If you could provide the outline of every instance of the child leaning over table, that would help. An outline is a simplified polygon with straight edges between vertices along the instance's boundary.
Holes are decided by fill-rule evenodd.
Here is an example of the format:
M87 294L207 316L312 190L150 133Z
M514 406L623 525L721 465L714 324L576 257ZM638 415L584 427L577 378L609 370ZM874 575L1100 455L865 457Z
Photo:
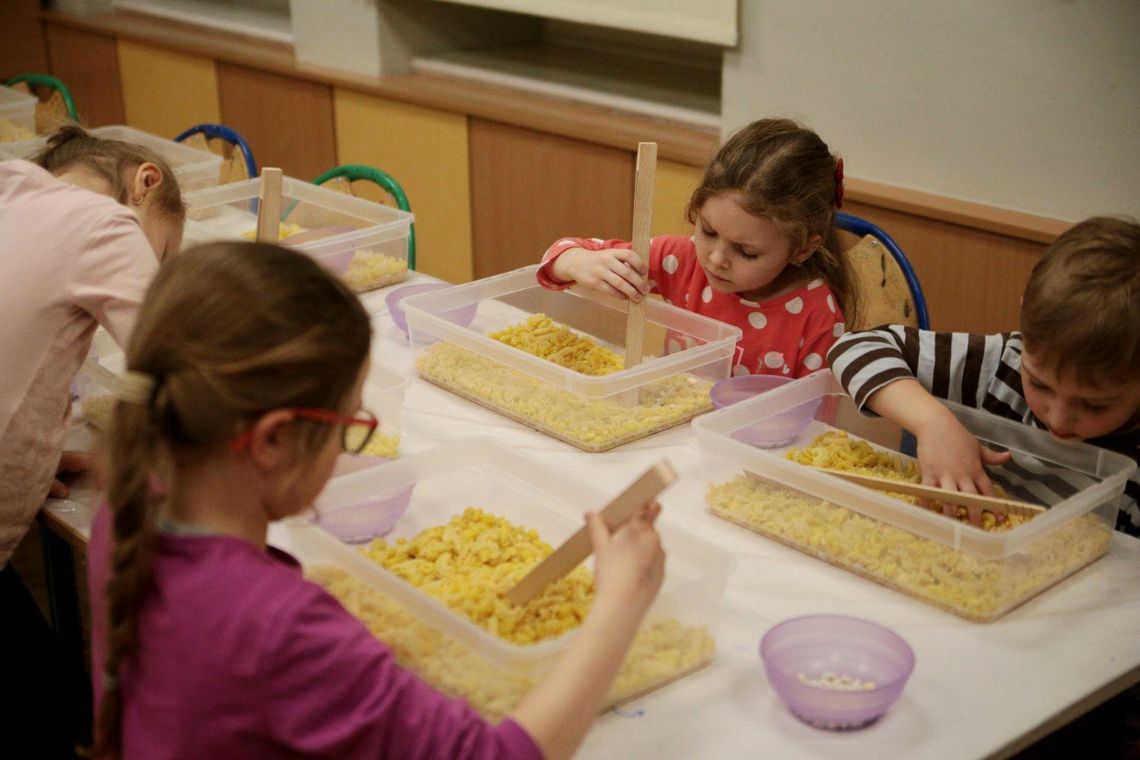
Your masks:
M1115 218L1097 217L1081 222L1059 237L1045 252L1032 273L1022 299L1021 330L993 335L938 333L896 325L848 333L828 353L833 374L858 405L892 420L916 435L923 483L949 489L993 495L994 489L984 465L1005 462L1010 456L983 447L935 397L954 401L1049 431L1058 440L1087 442L1137 459L1140 445L1140 224ZM1140 515L1136 503L1140 485L1131 480L1115 528L1140 536Z
M536 277L541 286L561 290L576 283L602 293L639 302L646 293L659 293L668 303L742 328L743 336L738 344L733 374L771 374L798 378L819 369L830 346L844 330L844 321L855 319L856 290L848 265L839 247L835 221L843 196L843 164L815 132L787 119L761 119L739 130L717 151L687 206L687 218L695 227L693 236L663 235L652 238L647 263L634 254L628 241L569 238L558 239L546 252Z

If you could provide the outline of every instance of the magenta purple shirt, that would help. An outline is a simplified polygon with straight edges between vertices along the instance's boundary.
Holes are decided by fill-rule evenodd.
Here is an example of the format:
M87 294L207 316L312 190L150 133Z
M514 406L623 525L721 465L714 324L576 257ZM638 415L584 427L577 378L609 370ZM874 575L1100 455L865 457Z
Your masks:
M235 537L160 534L153 560L154 588L138 614L140 650L119 672L123 701L123 758L295 758L542 758L541 751L525 731L509 718L493 726L461 700L447 698L396 664L391 652L324 590L303 578L298 562L282 551L262 549ZM106 598L103 590L109 578L111 530L110 511L104 506L96 517L89 546L89 581L92 612L92 662L97 707L101 702L106 643Z

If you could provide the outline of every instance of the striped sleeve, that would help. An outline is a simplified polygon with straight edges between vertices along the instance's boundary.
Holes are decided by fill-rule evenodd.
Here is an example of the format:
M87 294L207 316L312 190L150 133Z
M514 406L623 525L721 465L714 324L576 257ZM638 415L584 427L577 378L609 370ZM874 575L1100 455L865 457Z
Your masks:
M997 379L1012 384L1009 375L1017 376L1018 368L1004 361L1012 334L979 335L966 333L941 333L897 325L887 325L870 330L850 332L841 337L829 353L828 361L837 380L862 410L870 396L883 387L899 379L914 378L933 396L982 409ZM1022 401L1020 383L1017 377L1016 388L1006 386L1006 392ZM1010 403L1009 418L1018 403Z

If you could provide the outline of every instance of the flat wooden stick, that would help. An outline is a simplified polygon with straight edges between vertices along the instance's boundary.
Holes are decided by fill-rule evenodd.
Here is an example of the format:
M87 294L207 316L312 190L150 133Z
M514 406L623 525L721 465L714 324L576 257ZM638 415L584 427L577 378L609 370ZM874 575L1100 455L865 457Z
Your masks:
M277 243L280 235L280 220L282 204L282 169L267 167L262 169L258 213L256 241Z
M631 241L632 251L644 262L649 261L650 232L652 217L657 145L653 142L641 142L638 147L633 204L633 221ZM627 369L637 365L642 361L645 311L645 299L637 303L630 301L627 315L625 365Z
M505 594L505 598L513 605L523 605L539 594L550 584L565 576L587 558L593 550L588 527L582 527L533 569ZM639 512L642 507L653 500L678 477L676 471L667 460L662 460L652 466L617 496L599 513L611 530L615 530Z
M816 468L846 480L876 490L903 494L925 498L935 502L966 506L977 506L996 514L1015 514L1031 518L1045 511L1043 507L1026 502L955 491L936 487L828 468Z

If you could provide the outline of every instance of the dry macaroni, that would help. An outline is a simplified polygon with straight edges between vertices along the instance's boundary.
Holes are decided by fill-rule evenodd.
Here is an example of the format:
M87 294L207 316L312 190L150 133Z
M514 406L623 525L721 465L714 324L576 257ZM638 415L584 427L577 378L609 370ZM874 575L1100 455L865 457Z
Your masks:
M308 568L309 577L323 586L391 648L398 661L444 692L467 699L475 708L492 719L510 713L550 668L561 649L547 656L525 654L530 644L557 637L577 627L588 611L592 595L592 575L583 566L520 609L506 604L499 595L551 551L537 534L477 509L468 509L444 526L429 528L412 539L389 545L378 541L363 551L396 574L492 632L521 648L508 657L454 630L454 622L436 619L382 590L378 581L369 582L333 565ZM685 626L672 617L650 622L640 630L607 698L609 705L639 695L700 667L712 658L715 643L703 626Z
M710 409L709 390L712 384L689 375L679 374L645 384L638 389L638 403L626 406L618 397L594 399L571 392L454 344L441 341L430 346L417 357L416 368L422 376L464 397L561 440L589 451L602 451L674 426ZM579 356L600 370L607 360L604 353L582 350L579 345L563 357ZM544 324L533 317L525 323L499 332L512 334L516 345L532 343L520 335L528 326Z

